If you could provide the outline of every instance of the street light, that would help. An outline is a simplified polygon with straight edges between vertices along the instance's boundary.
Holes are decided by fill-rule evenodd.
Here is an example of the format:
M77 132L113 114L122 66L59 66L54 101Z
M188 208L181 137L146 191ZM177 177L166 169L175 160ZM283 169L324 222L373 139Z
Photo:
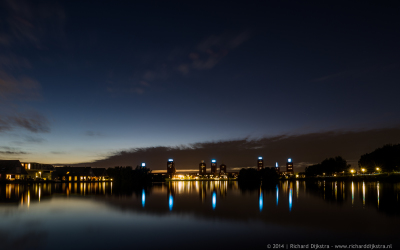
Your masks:
M361 170L363 173L367 170L363 168Z
M39 170L40 177L41 179L41 172Z
M356 172L352 169L349 171L352 173Z

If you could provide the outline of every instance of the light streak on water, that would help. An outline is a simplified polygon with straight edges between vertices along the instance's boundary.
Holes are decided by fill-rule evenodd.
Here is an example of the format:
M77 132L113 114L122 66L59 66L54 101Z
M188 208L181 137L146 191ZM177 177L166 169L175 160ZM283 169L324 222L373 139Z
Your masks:
M170 193L169 198L169 208L171 212L173 208L173 202L174 204L173 197Z
M145 197L146 199L145 195L145 191L146 190L142 189L142 207L145 207Z

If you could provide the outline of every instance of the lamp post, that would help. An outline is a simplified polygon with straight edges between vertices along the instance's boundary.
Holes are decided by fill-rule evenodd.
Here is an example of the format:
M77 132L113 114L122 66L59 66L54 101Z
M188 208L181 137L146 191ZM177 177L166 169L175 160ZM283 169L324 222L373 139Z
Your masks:
M353 176L354 176L354 174L355 170L353 169L350 170L350 171Z
M41 172L39 170L38 174L39 172L40 178L41 180Z
M366 170L367 169L363 168L361 170L363 173L364 174Z

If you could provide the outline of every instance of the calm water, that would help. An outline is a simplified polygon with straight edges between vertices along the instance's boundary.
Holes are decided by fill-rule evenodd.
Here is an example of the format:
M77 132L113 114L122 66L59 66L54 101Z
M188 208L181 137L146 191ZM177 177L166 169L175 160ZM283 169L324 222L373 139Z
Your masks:
M394 249L400 249L399 230L400 205L399 200L400 184L371 182L321 182L289 181L248 186L235 182L173 182L162 184L154 184L143 188L129 189L118 188L115 184L107 183L14 184L0 184L0 249L183 249L225 249L229 247L235 249L255 247L265 249L270 244L392 244Z

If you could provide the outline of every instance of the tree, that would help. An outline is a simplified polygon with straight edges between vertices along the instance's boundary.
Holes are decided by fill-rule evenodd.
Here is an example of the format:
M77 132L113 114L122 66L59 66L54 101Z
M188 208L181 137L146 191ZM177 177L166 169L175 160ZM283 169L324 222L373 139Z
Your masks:
M377 149L370 153L365 154L361 156L358 162L359 167L367 169L368 172L372 172L376 171L376 168L380 168L383 171L387 172L396 171L400 171L400 144L395 145L388 144L382 147Z
M334 158L328 158L323 161L319 164L312 165L308 167L306 167L305 172L306 175L309 176L323 175L324 173L327 175L331 175L334 173L340 173L346 171L347 171L350 166L351 165L348 165L346 160L345 160L340 156L338 156Z

